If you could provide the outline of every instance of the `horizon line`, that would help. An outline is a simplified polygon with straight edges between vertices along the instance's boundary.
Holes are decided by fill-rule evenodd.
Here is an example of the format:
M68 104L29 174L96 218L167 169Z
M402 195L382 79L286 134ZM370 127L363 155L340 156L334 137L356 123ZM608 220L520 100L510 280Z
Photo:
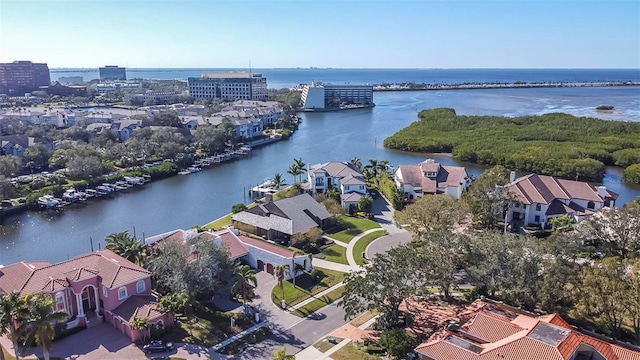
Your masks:
M408 67L404 68L400 67L266 67L262 68L254 66L253 70L257 69L268 70L636 70L640 71L640 67L636 68L632 67L464 67L454 68L432 67L422 68ZM123 67L126 69L136 70L140 69L173 70L190 70L213 69L229 70L248 69L244 67ZM50 70L68 70L83 69L81 70L93 69L97 70L101 67L51 67Z

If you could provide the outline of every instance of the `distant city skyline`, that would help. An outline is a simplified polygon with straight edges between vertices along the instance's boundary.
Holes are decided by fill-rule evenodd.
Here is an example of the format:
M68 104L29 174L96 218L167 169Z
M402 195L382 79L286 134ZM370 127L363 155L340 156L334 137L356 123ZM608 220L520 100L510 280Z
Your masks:
M0 0L0 62L23 60L48 63L50 68L98 68L109 64L132 68L248 68L250 63L253 68L511 68L640 68L640 2L636 1L377 1L155 1L34 1Z

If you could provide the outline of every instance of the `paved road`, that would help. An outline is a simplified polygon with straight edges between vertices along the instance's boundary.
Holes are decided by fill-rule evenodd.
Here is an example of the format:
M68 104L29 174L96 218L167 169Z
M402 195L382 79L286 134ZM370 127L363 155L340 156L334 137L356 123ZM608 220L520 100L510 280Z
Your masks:
M392 206L383 196L378 196L374 201L373 207L374 219L390 234L373 241L365 250L367 260L368 259L372 259L376 254L383 253L394 247L410 242L412 238L411 233L396 226L394 219L394 211Z

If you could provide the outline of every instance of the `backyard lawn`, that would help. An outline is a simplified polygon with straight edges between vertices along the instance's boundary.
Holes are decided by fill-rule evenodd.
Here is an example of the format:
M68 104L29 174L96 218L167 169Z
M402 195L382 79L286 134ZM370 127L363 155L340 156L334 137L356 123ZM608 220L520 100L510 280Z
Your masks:
M338 271L316 268L322 271L326 276L318 283L314 281L308 273L304 273L296 278L296 287L294 288L291 281L283 281L284 287L285 300L288 306L291 306L301 302L307 299L311 296L319 293L339 283L345 278L346 274ZM282 293L282 288L277 284L272 290L271 298L274 303L279 306L281 305Z
M377 222L365 218L346 216L342 216L338 222L338 226L334 230L327 233L328 236L339 241L347 243L351 241L355 236L367 230L381 227Z
M321 252L324 256L324 260L338 263L348 265L348 261L346 255L346 248L340 245L335 244L325 249Z
M203 227L210 230L212 229L217 230L223 229L223 228L232 224L231 216L234 214L230 213L220 218L210 222L204 225ZM254 207L258 204L254 203L248 204L247 207L249 209Z
M358 265L362 265L367 262L362 255L368 245L372 242L378 238L383 236L388 233L385 231L377 231L366 235L359 239L355 245L354 244L353 253L355 261Z

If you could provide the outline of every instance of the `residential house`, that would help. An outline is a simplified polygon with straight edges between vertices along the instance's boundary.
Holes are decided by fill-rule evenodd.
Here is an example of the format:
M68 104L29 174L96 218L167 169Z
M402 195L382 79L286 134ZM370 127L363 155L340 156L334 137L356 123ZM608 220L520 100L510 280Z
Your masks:
M457 199L461 198L463 192L468 188L471 183L471 179L464 167L448 166L444 166L432 159L427 159L417 165L400 165L394 174L394 180L397 186L403 194L405 202L413 202L426 194L447 194Z
M466 309L458 314L458 322L452 322L442 330L436 332L425 342L414 348L419 360L452 360L497 359L513 360L530 359L561 360L623 360L640 359L640 348L620 344L596 335L590 335L580 332L556 314L537 316L512 307L488 300L477 300Z
M357 206L361 197L366 194L366 184L362 172L352 162L328 162L310 166L307 172L308 182L304 186L307 191L314 195L318 193L322 193L333 187L339 190L341 197L342 206L346 209L353 205Z
M224 247L228 252L231 259L235 261L243 262L249 264L252 268L274 274L276 266L285 265L289 267L290 271L285 274L285 279L290 280L294 274L293 268L299 268L307 271L311 271L311 260L308 255L294 255L293 252L285 248L268 242L240 235L237 229L231 227L218 231L211 231L199 233L193 229L185 230L179 229L145 239L145 243L153 246L158 242L170 240L186 242L196 241L199 239L213 239L215 243ZM296 271L296 276L300 274Z
M265 238L268 240L288 239L295 234L303 234L314 228L324 229L333 224L332 217L330 213L310 195L306 193L297 196L259 204L254 207L236 214L232 215L232 222L235 227Z
M142 127L142 120L123 120L125 119L112 123L112 130L116 130L122 143L126 141L132 136L134 130Z
M506 219L508 223L520 225L539 225L545 227L550 226L549 222L552 218L564 215L571 217L576 223L597 211L605 207L613 208L618 197L617 193L607 190L605 186L600 186L584 182L556 178L551 176L531 174L516 179L516 175L513 171L510 176L510 183L505 186L517 201L507 210Z
M0 155L15 155L23 158L25 150L29 147L34 145L38 143L42 144L46 150L51 151L54 149L54 144L44 138L39 138L31 137L24 135L5 135L0 137Z
M129 323L134 317L147 317L150 324L162 326L170 326L174 323L172 316L159 310L156 299L152 294L151 283L151 272L105 249L78 256L72 259L55 264L39 261L25 261L0 268L0 293L5 294L16 291L22 295L33 294L45 294L54 300L56 310L63 310L68 312L67 328L82 326L88 327L106 320L134 342L142 335L137 331L130 328Z
M251 118L231 118L229 119L235 130L235 137L240 140L257 137L262 135L263 128L261 120L252 116Z

